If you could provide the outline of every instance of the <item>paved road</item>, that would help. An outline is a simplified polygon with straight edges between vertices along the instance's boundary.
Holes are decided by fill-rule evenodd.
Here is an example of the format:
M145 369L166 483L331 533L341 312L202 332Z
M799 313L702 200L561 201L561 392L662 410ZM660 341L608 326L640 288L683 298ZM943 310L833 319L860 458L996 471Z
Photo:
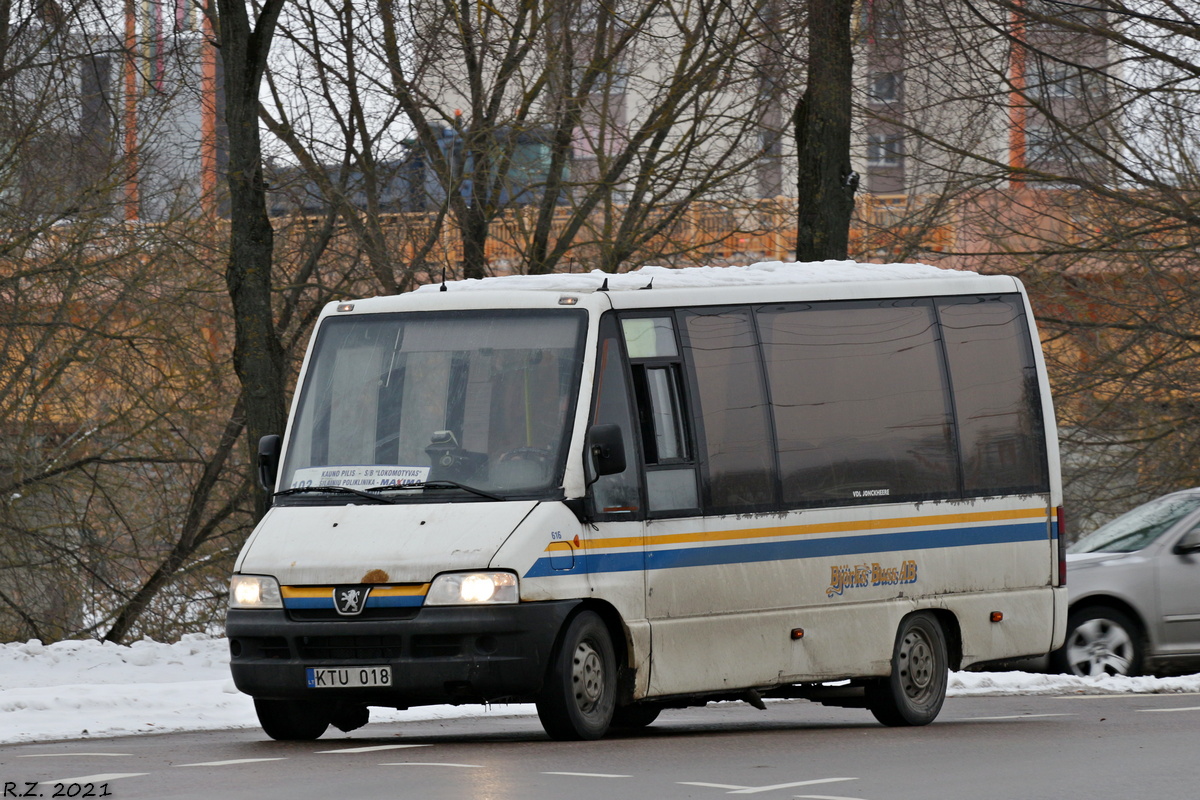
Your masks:
M1200 725L1200 695L1134 695L1110 697L1033 697L951 698L936 723L923 728L889 729L876 724L866 711L828 708L801 701L771 704L765 713L739 704L666 713L647 731L586 744L548 741L534 717L499 717L394 725L372 724L349 735L334 732L313 743L276 743L254 730L162 735L0 747L0 796L82 797L137 798L284 798L328 800L386 797L428 800L625 800L754 796L819 800L1031 800L1195 798L1200 792L1196 750Z

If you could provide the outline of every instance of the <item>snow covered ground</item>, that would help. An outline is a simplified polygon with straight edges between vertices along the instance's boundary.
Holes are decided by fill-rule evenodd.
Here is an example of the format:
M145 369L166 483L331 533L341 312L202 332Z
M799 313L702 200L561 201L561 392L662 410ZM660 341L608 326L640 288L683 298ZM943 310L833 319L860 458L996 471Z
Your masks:
M127 647L94 641L68 641L46 646L37 641L0 645L0 743L108 737L127 734L256 727L257 723L250 698L237 692L228 674L228 645L224 639L193 635L171 645L144 640ZM1200 675L1172 678L1110 678L1094 680L1016 672L988 673L953 673L949 695L1173 693L1200 692ZM532 705L483 707L429 707L402 712L372 708L372 721L404 721L466 716L534 714Z

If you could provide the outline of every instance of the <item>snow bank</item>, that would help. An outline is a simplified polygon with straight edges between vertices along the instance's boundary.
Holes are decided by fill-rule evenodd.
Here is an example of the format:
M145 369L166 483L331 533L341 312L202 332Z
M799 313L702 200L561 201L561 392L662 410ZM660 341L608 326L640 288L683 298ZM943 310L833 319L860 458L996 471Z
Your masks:
M4 676L0 693L0 741L11 742L178 730L219 729L254 724L252 701L238 692L229 677L227 644L224 640L189 635L178 643L169 645L144 640L129 647L95 641L66 641L47 646L37 640L0 647L0 675Z
M606 280L609 291L643 290L652 280L654 288L686 288L761 285L838 283L871 280L908 280L977 277L975 272L945 269L921 264L877 264L846 261L825 261L808 263L762 262L746 266L669 268L658 266L645 266L630 272L611 274L596 269L589 273L555 274L532 276L519 275L452 281L445 284L448 291L494 290L535 290L569 292L590 292L598 290ZM441 291L442 283L420 286L416 291Z
M0 743L117 736L131 734L258 727L251 699L237 690L230 676L227 640L191 634L173 645L141 640L128 647L95 641L65 641L46 646L38 641L0 645ZM462 707L438 706L403 712L372 708L372 721L407 721L467 716L533 714L532 706Z

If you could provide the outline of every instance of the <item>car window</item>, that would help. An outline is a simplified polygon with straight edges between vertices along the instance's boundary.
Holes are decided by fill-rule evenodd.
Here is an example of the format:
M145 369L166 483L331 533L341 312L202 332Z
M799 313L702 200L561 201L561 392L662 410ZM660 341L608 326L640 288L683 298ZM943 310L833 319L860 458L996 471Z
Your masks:
M1176 494L1162 497L1141 506L1104 525L1081 539L1069 548L1069 553L1114 552L1131 552L1144 548L1200 506L1200 494Z

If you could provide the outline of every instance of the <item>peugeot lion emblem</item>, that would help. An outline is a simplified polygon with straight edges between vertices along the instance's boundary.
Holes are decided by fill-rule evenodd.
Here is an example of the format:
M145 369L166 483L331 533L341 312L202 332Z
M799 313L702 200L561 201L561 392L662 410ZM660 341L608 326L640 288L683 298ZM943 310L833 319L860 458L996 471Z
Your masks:
M333 596L336 612L344 616L359 615L365 606L371 587L355 586L341 586L333 588Z

